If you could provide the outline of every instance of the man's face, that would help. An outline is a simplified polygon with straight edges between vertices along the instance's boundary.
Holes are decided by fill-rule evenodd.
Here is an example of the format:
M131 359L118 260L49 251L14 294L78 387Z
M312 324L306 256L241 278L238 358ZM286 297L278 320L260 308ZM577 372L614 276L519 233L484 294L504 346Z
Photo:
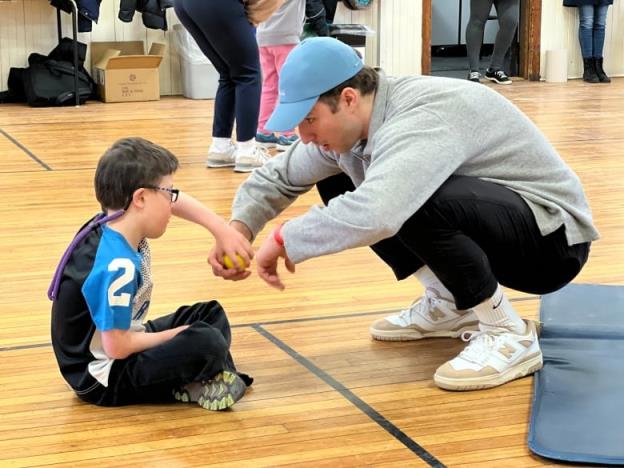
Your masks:
M332 112L332 108L327 104L321 101L317 102L310 112L298 126L299 133L303 143L313 143L325 151L333 151L337 153L347 153L361 139L362 125L355 111L354 103L351 99L345 98L344 93L340 98L336 112Z

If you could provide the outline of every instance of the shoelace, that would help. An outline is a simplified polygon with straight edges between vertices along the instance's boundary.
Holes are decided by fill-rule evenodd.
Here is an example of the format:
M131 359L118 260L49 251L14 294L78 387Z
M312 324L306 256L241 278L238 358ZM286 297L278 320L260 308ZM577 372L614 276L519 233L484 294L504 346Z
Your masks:
M462 333L461 338L463 342L469 342L468 346L458 355L464 359L481 365L485 363L492 350L499 348L503 343L505 338L502 334L503 332L490 331L467 331Z
M257 162L263 164L269 160L270 158L268 151L264 148L256 146L254 149L254 151L251 156Z
M413 322L413 314L423 314L440 304L441 300L432 295L427 290L422 298L418 298L411 304L409 308L402 310L399 315L401 319L405 320L409 322Z
M500 79L507 79L507 76L504 71L500 70L499 70L495 72L496 77Z

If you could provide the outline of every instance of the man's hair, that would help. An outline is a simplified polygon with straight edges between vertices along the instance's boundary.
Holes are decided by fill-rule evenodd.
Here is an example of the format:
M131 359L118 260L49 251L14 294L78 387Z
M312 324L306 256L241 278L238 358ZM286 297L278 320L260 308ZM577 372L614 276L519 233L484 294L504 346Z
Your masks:
M145 139L137 137L119 139L108 149L100 159L97 166L94 180L96 197L101 206L103 211L126 209L130 204L134 192L139 188L157 185L163 177L174 173L178 167L178 160L170 151Z
M337 112L340 94L345 88L350 87L359 90L363 96L364 96L374 93L377 89L379 80L377 71L371 67L365 65L357 74L328 91L320 95L319 100L328 105L333 113Z

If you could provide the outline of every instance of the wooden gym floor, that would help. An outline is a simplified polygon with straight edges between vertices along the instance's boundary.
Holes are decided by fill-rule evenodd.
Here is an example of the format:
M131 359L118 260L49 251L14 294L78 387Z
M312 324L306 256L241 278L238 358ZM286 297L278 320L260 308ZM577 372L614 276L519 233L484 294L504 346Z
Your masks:
M215 414L192 404L152 405L102 409L81 403L61 380L50 345L47 288L61 254L80 225L98 210L91 185L97 157L117 138L137 134L170 148L182 162L175 186L191 193L227 219L232 197L245 176L227 169L207 170L203 163L211 135L212 102L170 98L150 103L128 104L90 103L79 108L33 109L15 104L0 107L0 466L200 466L256 466L531 466L551 463L529 453L526 442L532 389L530 377L487 391L452 393L435 388L430 378L435 368L461 350L461 341L447 339L400 343L373 342L368 335L369 322L404 307L423 292L415 279L397 283L387 268L367 249L357 249L299 264L295 276L284 272L287 288L283 293L271 289L254 276L244 282L230 283L213 277L205 259L214 241L202 228L174 219L164 237L151 242L155 285L150 318L168 313L180 305L217 298L227 310L233 329L233 354L239 368L255 377L253 389L230 411ZM575 282L624 284L624 79L615 79L611 85L589 85L576 80L564 85L522 82L496 88L519 106L541 128L584 183L602 239L594 244L588 263ZM539 298L508 291L522 316L537 318ZM282 216L282 221L302 213L320 200L314 192L303 197Z

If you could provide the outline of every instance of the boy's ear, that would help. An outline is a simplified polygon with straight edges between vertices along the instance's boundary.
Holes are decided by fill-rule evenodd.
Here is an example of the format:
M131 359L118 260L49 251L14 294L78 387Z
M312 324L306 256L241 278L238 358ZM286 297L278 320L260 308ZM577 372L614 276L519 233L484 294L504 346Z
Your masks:
M138 208L143 208L145 204L145 188L137 188L133 193L130 206L134 205Z

